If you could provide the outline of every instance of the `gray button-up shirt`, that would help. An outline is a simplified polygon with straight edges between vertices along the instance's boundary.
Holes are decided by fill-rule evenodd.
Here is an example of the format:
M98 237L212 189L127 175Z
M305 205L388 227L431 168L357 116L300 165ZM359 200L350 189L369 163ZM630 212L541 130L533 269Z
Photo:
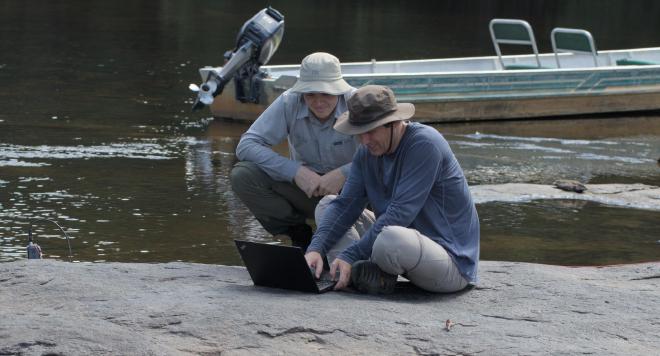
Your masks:
M344 176L348 177L352 158L359 144L357 138L339 133L332 128L338 117L347 110L346 100L350 97L352 91L339 97L337 106L331 118L324 123L315 118L304 101L302 94L291 92L287 90L268 107L242 136L236 150L237 158L242 161L250 161L255 163L274 180L292 182L301 164L318 173L323 174L340 167ZM288 138L289 150L289 158L284 157L272 150L272 146L280 143Z

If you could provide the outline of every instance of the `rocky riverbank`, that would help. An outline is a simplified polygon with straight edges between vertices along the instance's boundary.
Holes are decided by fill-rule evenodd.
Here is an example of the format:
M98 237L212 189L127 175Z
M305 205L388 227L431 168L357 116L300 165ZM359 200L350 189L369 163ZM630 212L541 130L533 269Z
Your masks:
M558 199L591 201L606 205L651 210L660 211L660 187L642 184L585 184L586 191L579 193L561 190L551 185L547 185L520 183L508 183L493 185L477 185L469 187L476 203L478 204L496 201L503 202L524 202L545 199Z
M403 284L392 296L378 297L343 292L314 295L282 290L254 287L245 268L183 263L152 264L102 263L71 263L49 260L26 260L0 264L0 355L79 355L122 354L126 355L235 354L438 354L443 355L584 354L651 355L660 348L660 262L621 266L576 268L520 263L481 261L479 285L470 291L448 295L432 295Z

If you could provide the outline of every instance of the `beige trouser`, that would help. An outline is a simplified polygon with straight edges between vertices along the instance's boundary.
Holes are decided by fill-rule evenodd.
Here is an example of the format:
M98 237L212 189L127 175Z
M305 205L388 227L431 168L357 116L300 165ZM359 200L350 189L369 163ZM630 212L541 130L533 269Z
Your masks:
M384 271L391 274L404 276L417 286L423 289L434 292L453 292L458 291L466 287L468 283L461 274L451 258L444 248L416 230L398 226L385 226L377 237L372 248L371 261L375 263ZM343 250L359 239L375 222L374 214L366 208L358 220L327 254L328 261L332 262ZM318 205L315 212L317 224L328 205L336 196L330 195L323 198Z

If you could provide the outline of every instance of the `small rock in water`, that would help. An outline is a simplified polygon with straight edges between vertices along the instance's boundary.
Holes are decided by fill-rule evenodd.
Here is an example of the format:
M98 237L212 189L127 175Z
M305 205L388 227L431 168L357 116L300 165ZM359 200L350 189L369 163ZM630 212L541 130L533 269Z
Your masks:
M553 183L553 185L557 188L566 191L571 191L579 193L583 193L583 192L588 189L581 183L577 181L573 180L558 180Z

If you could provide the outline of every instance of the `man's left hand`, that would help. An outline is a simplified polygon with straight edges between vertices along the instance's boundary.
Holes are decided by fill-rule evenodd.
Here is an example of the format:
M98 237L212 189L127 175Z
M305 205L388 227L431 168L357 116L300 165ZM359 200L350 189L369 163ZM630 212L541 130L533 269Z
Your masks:
M336 290L343 289L347 287L350 281L351 271L351 264L343 260L337 258L331 263L330 270L330 275L334 277L338 268L340 273L339 279L334 288Z
M323 196L333 194L338 194L345 182L346 178L342 173L340 167L327 173L320 177L319 185L316 189L314 193L315 196Z

